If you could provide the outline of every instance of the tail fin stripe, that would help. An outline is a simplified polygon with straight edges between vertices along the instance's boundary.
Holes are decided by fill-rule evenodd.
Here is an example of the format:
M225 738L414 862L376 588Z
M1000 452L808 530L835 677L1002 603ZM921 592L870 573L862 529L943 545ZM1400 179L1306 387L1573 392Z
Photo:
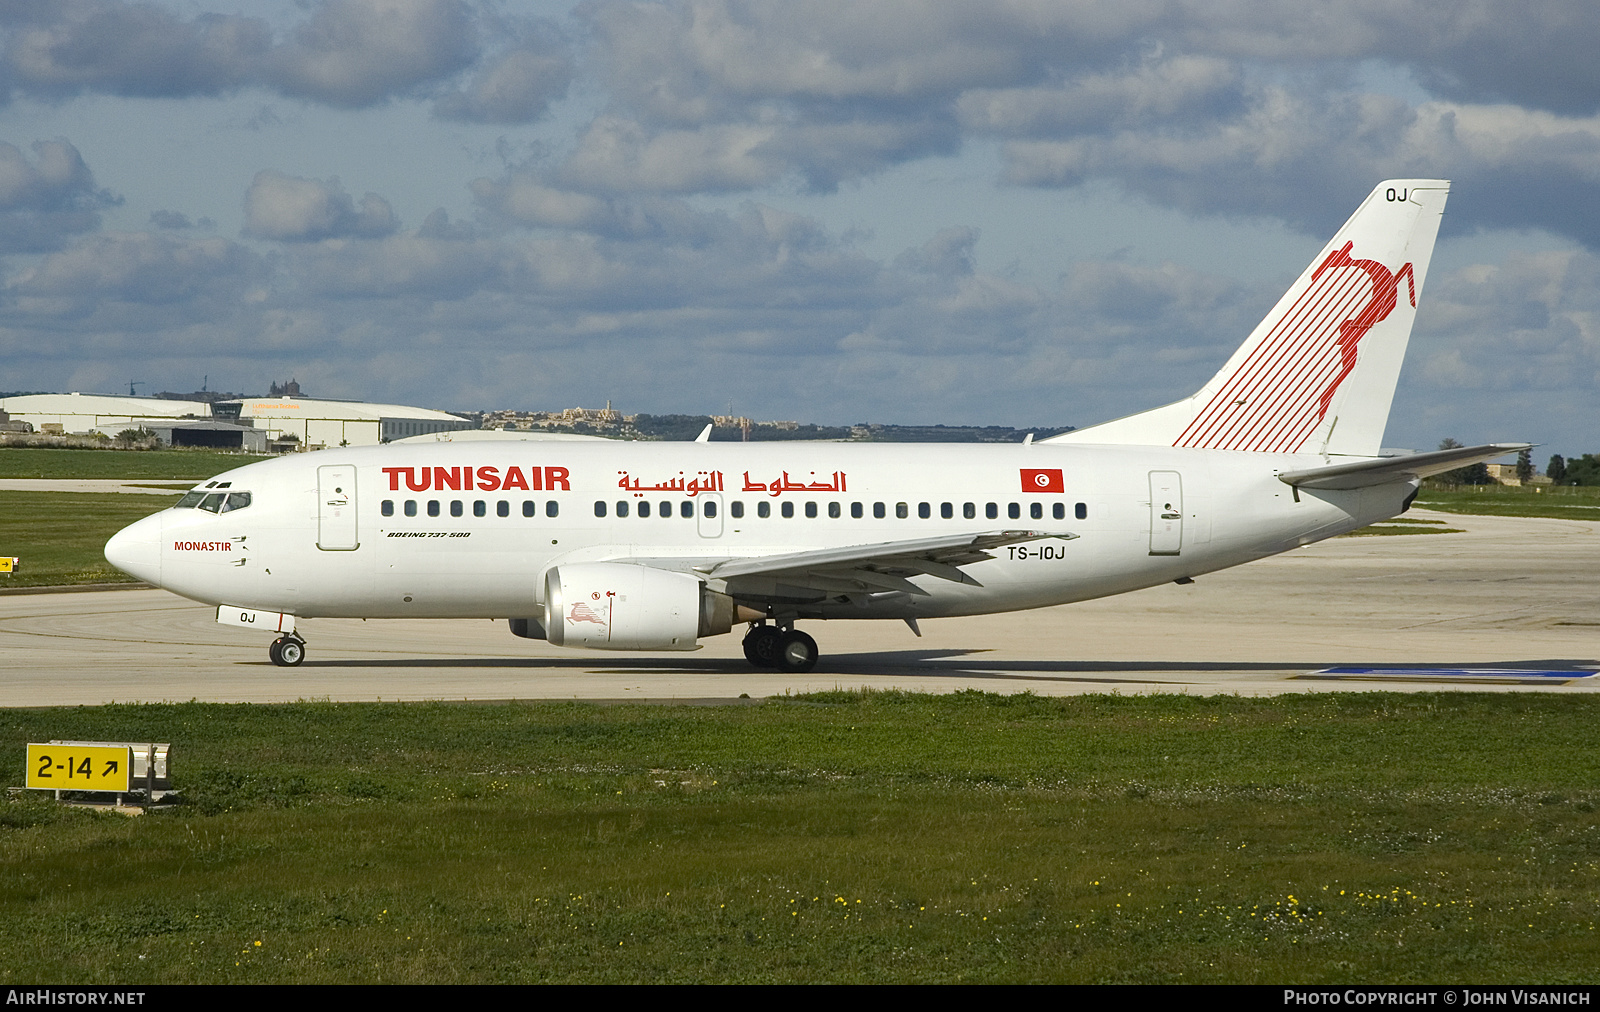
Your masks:
M1325 297L1318 300L1317 312L1298 328L1291 359L1274 370L1265 385L1258 386L1259 396L1253 407L1226 438L1207 440L1213 448L1262 450L1272 448L1297 448L1322 415L1308 419L1306 408L1316 390L1329 388L1330 373L1338 367L1336 335L1342 335L1340 321L1349 321L1369 293L1361 291L1368 279L1360 272L1342 272L1345 277L1329 277L1322 287ZM1348 257L1349 244L1334 257ZM1332 256L1323 265L1334 264Z
M1294 360L1275 374L1272 380L1273 388L1245 427L1223 448L1261 450L1274 445L1284 438L1293 438L1287 432L1302 427L1307 403L1311 392L1326 384L1332 365L1325 362L1337 320L1345 318L1358 306L1362 297L1357 282L1334 292L1317 318L1307 321L1299 337Z
M1210 441L1222 448L1238 449L1281 426L1287 413L1291 412L1304 386L1313 381L1306 371L1314 368L1318 356L1326 342L1327 323L1356 302L1355 285L1344 291L1330 287L1302 319L1294 320L1295 330L1280 340L1281 353L1277 355L1271 371L1254 386L1249 404L1254 409L1241 414L1230 431Z
M1308 287L1241 368L1229 379L1211 405L1198 416L1181 439L1179 445L1207 445L1219 439L1226 441L1240 425L1245 425L1264 408L1258 405L1284 375L1300 368L1307 355L1306 343L1315 339L1318 322L1330 313L1330 306L1342 293L1330 288ZM1242 407L1255 409L1242 412L1217 411L1215 406L1219 398L1228 406L1244 400Z
M1197 417L1175 445L1235 449L1281 412L1286 399L1296 392L1284 383L1307 369L1327 342L1329 322L1350 309L1359 298L1359 280L1352 278L1342 285L1313 286L1307 289L1238 371L1225 384L1210 406ZM1218 410L1241 402L1242 412Z

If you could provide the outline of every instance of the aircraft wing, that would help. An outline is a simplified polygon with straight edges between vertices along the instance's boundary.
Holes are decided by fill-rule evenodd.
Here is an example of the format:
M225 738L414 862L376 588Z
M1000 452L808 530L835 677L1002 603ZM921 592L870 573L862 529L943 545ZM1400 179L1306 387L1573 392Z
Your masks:
M1482 445L1375 459L1282 473L1277 476L1281 482L1301 488L1347 490L1418 479L1466 465L1485 461L1531 448L1532 444L1518 443Z
M693 568L711 579L728 580L761 576L786 584L826 591L860 592L892 590L923 596L929 593L909 581L909 576L926 575L974 586L982 585L958 567L992 558L991 549L1042 539L1072 540L1077 534L1010 530L821 549L752 558L742 558L699 564Z

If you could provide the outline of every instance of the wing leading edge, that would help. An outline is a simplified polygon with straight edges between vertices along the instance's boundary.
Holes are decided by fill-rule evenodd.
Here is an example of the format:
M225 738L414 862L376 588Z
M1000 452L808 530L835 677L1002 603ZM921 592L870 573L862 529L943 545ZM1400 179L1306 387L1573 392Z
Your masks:
M918 596L928 596L929 592L911 582L910 577L925 575L975 587L983 585L959 567L992 558L991 549L1043 539L1072 540L1079 536L1073 533L1018 530L999 531L810 550L766 556L694 561L686 567L683 560L635 558L627 561L658 568L692 571L707 580L724 581L762 580L829 593L866 593L896 591Z

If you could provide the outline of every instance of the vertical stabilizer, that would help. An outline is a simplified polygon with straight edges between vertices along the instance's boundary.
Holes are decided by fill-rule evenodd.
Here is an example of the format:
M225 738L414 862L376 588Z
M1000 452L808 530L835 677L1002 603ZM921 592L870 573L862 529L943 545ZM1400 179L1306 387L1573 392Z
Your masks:
M1378 452L1449 189L1445 180L1391 180L1380 183L1227 363L1200 391L1183 401L1053 438L1061 441L1163 445L1262 452L1373 456Z

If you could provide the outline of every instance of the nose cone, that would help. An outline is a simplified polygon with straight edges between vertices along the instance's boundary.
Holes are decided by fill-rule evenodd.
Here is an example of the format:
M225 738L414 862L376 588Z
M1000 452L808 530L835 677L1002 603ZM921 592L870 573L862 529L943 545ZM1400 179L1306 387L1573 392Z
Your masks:
M106 544L104 551L107 561L121 571L156 586L161 586L160 546L163 533L162 526L163 514L157 514L138 521L115 534Z

